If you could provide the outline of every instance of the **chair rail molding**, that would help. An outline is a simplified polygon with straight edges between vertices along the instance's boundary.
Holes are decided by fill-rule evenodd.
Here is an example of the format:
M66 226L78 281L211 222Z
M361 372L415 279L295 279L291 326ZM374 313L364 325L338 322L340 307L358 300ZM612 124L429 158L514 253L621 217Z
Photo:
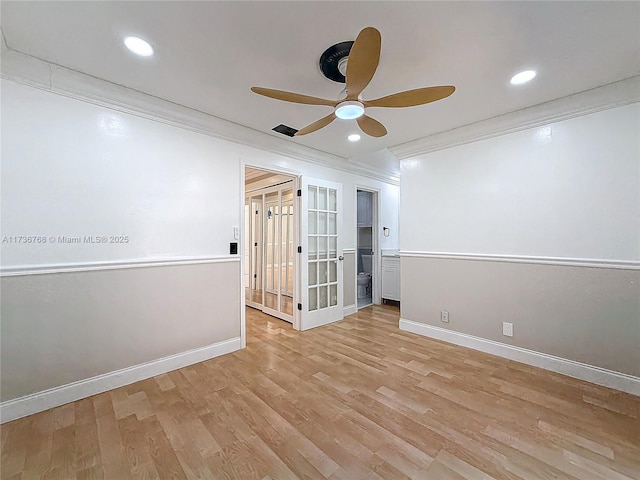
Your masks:
M6 277L63 273L84 272L104 270L114 270L170 266L197 265L215 263L240 262L239 256L212 256L210 257L180 257L160 259L146 259L119 261L89 262L70 263L25 265L6 267L0 268L0 277Z
M405 258L428 258L458 260L501 262L535 264L568 266L592 268L618 269L629 270L640 270L640 261L630 260L600 259L595 259L563 257L528 256L485 254L413 251L400 251L400 257Z

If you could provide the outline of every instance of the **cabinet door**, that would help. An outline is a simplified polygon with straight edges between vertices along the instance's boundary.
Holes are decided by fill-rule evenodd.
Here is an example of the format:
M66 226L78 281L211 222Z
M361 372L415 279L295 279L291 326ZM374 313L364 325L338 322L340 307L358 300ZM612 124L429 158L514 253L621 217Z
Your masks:
M398 266L392 265L386 265L382 267L382 297L386 299L395 300L400 301L400 271Z

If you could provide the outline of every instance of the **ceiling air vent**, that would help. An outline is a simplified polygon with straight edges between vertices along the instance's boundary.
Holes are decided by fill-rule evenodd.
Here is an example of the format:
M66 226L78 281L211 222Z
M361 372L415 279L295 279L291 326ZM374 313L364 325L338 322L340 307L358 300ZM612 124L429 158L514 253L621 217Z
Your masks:
M298 132L298 130L283 124L280 124L272 129L272 130L287 136L292 137Z

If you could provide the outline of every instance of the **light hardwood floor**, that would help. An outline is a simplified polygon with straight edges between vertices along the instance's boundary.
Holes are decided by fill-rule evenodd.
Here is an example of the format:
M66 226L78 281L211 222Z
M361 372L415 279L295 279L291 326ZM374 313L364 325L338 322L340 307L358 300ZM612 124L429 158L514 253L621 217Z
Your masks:
M492 356L400 331L397 327L399 312L394 306L375 306L360 311L338 323L299 334L289 324L248 308L247 313L247 349L2 425L2 480L170 478L175 479L405 479L640 479L640 398Z

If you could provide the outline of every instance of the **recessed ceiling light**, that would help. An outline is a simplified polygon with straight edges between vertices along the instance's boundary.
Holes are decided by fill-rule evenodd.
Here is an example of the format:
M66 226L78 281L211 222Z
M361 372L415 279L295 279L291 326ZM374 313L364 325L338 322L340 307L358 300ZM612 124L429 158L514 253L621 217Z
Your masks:
M519 73L513 76L509 82L513 85L518 85L526 83L532 80L536 75L536 71L532 70L527 70Z
M361 138L362 137L358 134L350 134L347 138L348 140L352 142L356 142L360 140Z
M146 41L138 37L133 36L129 36L124 39L124 43L127 48L134 53L140 56L148 57L154 55L154 48Z
M339 104L335 109L335 114L338 118L343 119L354 119L358 118L364 114L364 106L361 102L355 101L344 101Z

